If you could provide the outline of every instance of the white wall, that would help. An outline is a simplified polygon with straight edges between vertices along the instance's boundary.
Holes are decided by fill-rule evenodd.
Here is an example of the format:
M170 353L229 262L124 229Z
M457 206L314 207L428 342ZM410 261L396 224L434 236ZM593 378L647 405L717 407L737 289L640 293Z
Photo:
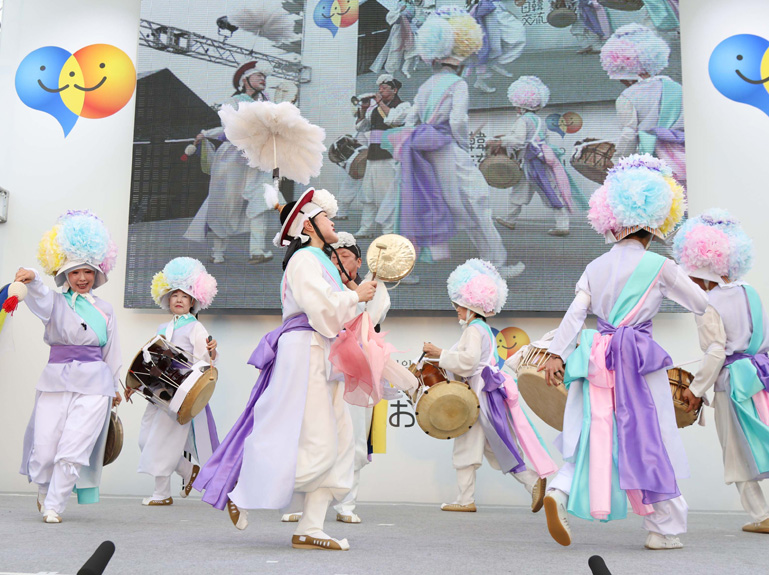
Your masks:
M139 0L6 0L0 45L0 185L12 191L9 222L0 226L0 280L9 281L18 265L34 265L37 242L61 212L70 208L92 208L106 221L119 245L126 246L133 112L133 102L112 117L101 120L80 120L66 141L52 117L22 106L12 87L17 64L29 51L44 45L59 45L72 51L87 44L107 41L135 56ZM769 302L769 263L764 176L769 139L769 119L760 111L725 99L712 87L707 75L707 60L713 47L723 38L736 33L750 32L769 38L769 5L763 0L742 0L726 3L715 0L682 0L682 28L690 193L694 214L710 206L726 207L738 215L757 242L756 265L748 278ZM418 428L389 430L389 452L364 471L361 500L438 502L452 499L454 479L450 455L451 443L429 439ZM17 471L24 429L32 408L35 382L49 350L41 341L42 326L23 308L12 321L16 350L0 358L0 431L0 491L31 490ZM222 379L212 404L223 436L245 402L257 373L244 362L262 335L279 324L276 316L208 316L203 321L220 342ZM736 490L723 486L720 452L711 418L707 428L690 428L683 431L694 478L681 486L693 509L738 509ZM126 429L126 443L121 458L104 472L104 493L148 494L152 480L136 474L138 425L143 407L140 400L119 410ZM125 310L121 307L125 268L124 255L100 295L116 306L125 365L165 317L159 312ZM460 334L454 318L392 317L386 325L397 348L405 351L403 358L415 356L426 338L440 345L450 345ZM699 355L692 318L674 314L655 320L655 336L679 363ZM479 503L525 504L527 498L514 481L483 466L478 476ZM557 319L503 318L492 323L499 328L517 324L534 337L557 326ZM347 98L354 92L352 80L350 86L340 86L334 90L347 119ZM324 94L303 87L303 109ZM555 438L553 430L539 426L548 442ZM329 105L329 99L316 102L318 111ZM320 83L333 82L333 78L315 78Z

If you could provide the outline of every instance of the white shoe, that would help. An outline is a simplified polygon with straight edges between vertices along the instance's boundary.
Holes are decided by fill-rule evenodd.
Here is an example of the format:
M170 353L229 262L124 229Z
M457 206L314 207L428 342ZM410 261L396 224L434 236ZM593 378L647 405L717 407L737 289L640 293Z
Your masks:
M358 524L362 522L361 518L357 514L353 513L349 514L345 514L337 513L336 520L340 522L355 524Z
M490 86L486 83L484 79L477 79L473 86L480 91L488 94L496 92L496 88Z
M54 511L46 509L43 513L43 519L44 523L51 524L58 524L62 522L62 519L60 515Z
M554 489L547 492L544 500L544 504L548 529L551 536L556 542L563 546L569 546L571 543L571 532L568 520L568 513L566 508L568 501L568 496L563 492L557 489Z
M289 513L282 515L281 520L281 522L297 522L301 519L302 515L302 511L297 513Z
M666 550L679 549L683 548L683 544L677 536L669 535L663 535L653 532L649 532L644 545L646 549L655 550Z
M248 525L248 511L241 508L239 517L235 525L236 528L241 531L246 529Z
M512 279L522 274L525 270L525 266L522 262L518 262L518 263L512 266L502 266L499 270L501 277L506 280Z
M564 229L560 228L555 228L548 230L548 234L552 236L561 237L569 236L570 232L568 228Z
M212 257L211 255L211 262L215 264L224 263L225 259L224 256L217 255L213 255Z
M514 76L514 74L510 72L501 66L497 64L494 63L489 65L489 68L501 75L510 78Z

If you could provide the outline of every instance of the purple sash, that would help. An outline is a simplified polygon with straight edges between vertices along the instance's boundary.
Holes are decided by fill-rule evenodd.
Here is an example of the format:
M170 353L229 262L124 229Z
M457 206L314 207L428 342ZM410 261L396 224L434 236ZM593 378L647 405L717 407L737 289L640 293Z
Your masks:
M486 17L492 13L496 8L495 4L490 0L480 0L476 5L471 8L470 14L477 22L481 26L483 34L483 40L482 47L476 56L478 64L486 64L489 58L490 46L489 36Z
M505 388L505 377L501 372L493 370L488 366L483 369L481 375L485 384L482 391L486 393L488 408L486 415L491 422L498 436L518 463L510 469L504 469L505 472L516 473L526 470L525 463L516 446L511 429L511 424L508 418L509 410L506 403L508 397ZM481 406L485 407L482 401Z
M73 361L78 361L83 363L90 362L96 362L103 361L102 350L101 346L71 345L51 345L50 350L48 363L60 364L65 363L69 363Z
M524 157L528 170L528 174L535 182L545 196L552 208L557 209L562 209L564 205L555 190L549 176L550 169L545 160L543 152L534 144L528 144L525 149L525 153Z
M225 438L200 471L193 487L200 491L205 491L202 500L221 510L226 506L229 494L234 488L238 480L242 464L245 440L251 435L254 423L253 409L256 403L270 383L280 337L286 333L294 331L313 331L305 314L299 314L285 320L283 324L263 337L247 362L261 371L245 409Z
M436 151L452 143L453 137L448 123L434 124L418 124L401 146L400 155L402 174L402 184L400 206L400 233L413 241L419 246L430 246L445 243L454 236L456 230L450 212L439 185L435 168L426 156L426 152ZM444 169L453 169L449 165Z
M658 141L681 145L685 145L685 134L684 130L657 127L648 131L657 136Z
M624 490L637 489L643 491L643 502L648 505L680 496L673 467L662 440L654 399L643 375L649 374L672 366L672 360L662 347L652 339L652 321L617 328L598 317L597 324L600 334L613 334L606 355L606 367L615 373L615 405L618 445L618 463L620 487Z

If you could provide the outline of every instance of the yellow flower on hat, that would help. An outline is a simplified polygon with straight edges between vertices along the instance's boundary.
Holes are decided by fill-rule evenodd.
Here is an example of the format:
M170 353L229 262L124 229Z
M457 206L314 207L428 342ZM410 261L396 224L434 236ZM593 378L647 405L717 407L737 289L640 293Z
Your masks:
M63 266L66 260L66 254L61 248L58 240L59 226L55 225L53 228L44 234L38 246L38 251L37 258L47 275L54 275Z
M665 176L664 179L669 186L673 194L671 209L667 217L659 229L662 234L666 236L673 231L683 218L687 205L685 197L684 188L675 179L670 176Z

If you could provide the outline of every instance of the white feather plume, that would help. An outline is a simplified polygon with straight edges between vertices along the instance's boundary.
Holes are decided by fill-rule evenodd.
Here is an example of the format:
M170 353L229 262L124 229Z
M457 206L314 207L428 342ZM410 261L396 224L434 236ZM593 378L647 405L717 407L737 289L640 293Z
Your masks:
M321 208L326 214L331 220L337 215L338 209L338 203L334 195L325 189L315 189L313 195L311 202Z
M270 209L277 209L280 205L278 190L270 184L264 184L264 198L267 205Z
M268 172L272 171L276 164L274 150L277 155L277 164L282 176L303 184L308 184L310 178L319 176L322 165L322 154L326 149L323 143L325 132L323 128L314 125L304 118L297 107L287 101L277 104L267 101L240 102L237 110L228 104L221 108L219 113L226 136L231 143L243 152L248 161L249 166Z
M259 8L245 8L238 11L229 18L230 22L241 29L270 40L277 43L294 41L299 37L294 31L294 20L290 14L282 8L281 4L275 0L264 0Z

